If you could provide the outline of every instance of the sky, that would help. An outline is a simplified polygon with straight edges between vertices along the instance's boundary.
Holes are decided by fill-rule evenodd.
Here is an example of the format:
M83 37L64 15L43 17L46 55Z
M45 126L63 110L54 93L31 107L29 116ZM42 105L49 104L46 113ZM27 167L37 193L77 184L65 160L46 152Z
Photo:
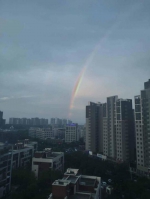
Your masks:
M4 113L4 117L7 121L11 117L25 117L30 118L35 117L51 119L51 117L66 118L81 124L85 124L85 108L89 101L98 102L105 102L107 97L117 95L121 98L129 98L134 99L134 96L138 95L143 88L144 82L150 79L150 0L54 0L0 0L0 108Z

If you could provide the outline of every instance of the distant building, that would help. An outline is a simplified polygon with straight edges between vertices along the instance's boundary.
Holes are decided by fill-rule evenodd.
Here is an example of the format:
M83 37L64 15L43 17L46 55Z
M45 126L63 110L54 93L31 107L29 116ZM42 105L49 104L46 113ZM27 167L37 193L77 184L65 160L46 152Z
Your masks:
M4 112L0 111L0 126L5 125L5 119L3 119L3 113Z
M62 126L62 119L56 118L55 121L55 126L60 127Z
M31 119L28 118L26 122L27 125L31 125Z
M40 125L48 125L48 119L42 118L40 120Z
M40 124L40 119L36 117L37 118L31 118L32 125L35 126L39 126Z
M63 127L64 126L67 125L67 119L63 119L62 122Z
M68 124L72 124L72 121L70 120L68 120Z
M67 123L67 119L53 118L51 118L50 123L53 128L60 128L64 127L68 124L72 124L72 121L70 120L69 119Z
M21 123L21 118L9 118L9 124L16 125L20 125Z
M65 142L69 143L72 142L79 141L78 126L78 124L73 123L71 124L66 125L65 132Z
M50 149L52 148L47 148L43 151L39 151L35 152L34 157L32 159L32 170L35 174L35 175L38 179L38 175L39 176L41 172L46 171L50 169L59 170L63 172L64 168L64 153L62 152L54 152Z
M81 175L78 173L78 169L73 169L69 168L64 174L64 177L61 179L55 180L52 185L52 192L49 197L49 199L66 199L64 198L71 199L101 199L101 178L96 176Z
M42 118L41 119L36 117L37 118L30 118L32 119L28 118L9 118L9 124L14 125L25 125L40 126L40 125L47 126L48 124L48 119Z
M55 118L51 118L51 125L54 126L55 126Z

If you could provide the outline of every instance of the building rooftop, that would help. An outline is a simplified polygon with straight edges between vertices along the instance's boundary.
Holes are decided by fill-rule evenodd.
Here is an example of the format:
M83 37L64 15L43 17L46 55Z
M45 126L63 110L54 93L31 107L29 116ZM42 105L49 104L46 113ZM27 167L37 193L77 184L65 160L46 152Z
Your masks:
M97 179L85 178L81 176L80 181L80 185L93 186L95 186L96 180Z
M64 176L60 181L60 179L55 181L52 185L53 185L53 191L49 198L52 199L57 198L57 199L61 196L61 192L59 196L59 187L58 189L59 185L61 188L60 190L63 190L66 195L68 199L95 199L99 197L100 197L100 186L101 178L96 176L79 175L78 171L80 170L76 169L68 168L66 172L65 174L64 172ZM68 193L70 194L67 194Z
M55 180L53 184L52 185L65 186L69 185L71 182L72 181L66 180L62 180L58 179L60 180Z
M77 175L79 170L80 169L76 169L68 168L66 172L65 171L64 175Z
M44 151L36 151L34 155L34 158L39 158L48 159L52 159L64 153L62 152L53 152L49 150L50 151L46 150Z
M72 123L70 124L65 125L68 126L74 126L74 127L78 125L76 123Z
M75 183L78 179L79 177L74 176L70 176L66 179L71 181L71 183Z
M93 196L89 193L75 193L75 194L71 196L70 195L68 199L91 199L92 197L90 196Z

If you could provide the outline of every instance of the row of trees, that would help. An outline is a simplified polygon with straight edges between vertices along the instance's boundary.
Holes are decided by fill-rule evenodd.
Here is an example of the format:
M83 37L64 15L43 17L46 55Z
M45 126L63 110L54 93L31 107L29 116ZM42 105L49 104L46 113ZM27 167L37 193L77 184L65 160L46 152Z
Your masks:
M127 164L119 164L111 162L105 161L103 161L95 156L90 156L81 152L74 152L76 153L69 154L65 154L65 169L69 168L78 168L83 175L92 175L99 176L103 179L101 180L104 181L113 186L114 190L112 195L111 196L107 196L107 198L118 199L122 198L127 199L149 199L150 197L150 180L146 178L134 176L133 177L131 181L131 176ZM108 179L110 179L113 181L110 183L108 183Z
M149 199L150 193L150 180L143 178L137 178L135 182L133 175L133 181L128 170L128 165L124 164L118 164L111 162L103 161L95 156L90 156L82 152L78 151L73 153L65 153L65 170L68 168L75 168L79 169L80 173L84 175L90 175L101 176L102 180L108 183L108 179L111 179L113 181L110 183L114 189L112 196L107 196L104 194L105 197L113 199L118 199L122 198L127 199ZM52 183L57 179L61 179L63 175L60 171L56 171L52 170L42 172L37 180L34 174L30 169L19 169L12 172L12 188L11 199L24 199L28 198L37 199L46 199L52 190Z
M38 179L36 179L34 174L32 171L25 169L20 169L18 170L14 170L12 173L12 189L11 198L14 199L38 199L47 198L51 192L52 190L52 182L53 182L57 179L62 178L62 173L59 171L51 170L42 172Z

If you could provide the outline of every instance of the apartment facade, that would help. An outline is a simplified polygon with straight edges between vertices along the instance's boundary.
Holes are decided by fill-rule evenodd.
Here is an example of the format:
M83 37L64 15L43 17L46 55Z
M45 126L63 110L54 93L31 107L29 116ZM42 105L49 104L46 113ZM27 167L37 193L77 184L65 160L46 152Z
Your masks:
M116 101L118 98L118 96L112 96L107 98L107 125L108 141L108 156L112 158L116 158Z
M54 181L54 183L52 185L52 192L49 197L49 199L54 199L52 198L59 199L80 199L78 198L87 199L101 199L101 178L96 176L93 176L81 175L78 173L78 169L72 169L70 168L64 173L64 177L61 179Z
M105 104L102 104L103 117L101 118L102 122L101 125L102 123L102 135L103 133L102 140L103 143L102 148L103 146L102 153L107 156L108 156L108 132L107 117L107 103L103 103Z
M4 144L0 144L1 145L0 148L0 198L4 197L5 196L10 192L11 182L11 178L12 162L12 153L8 151L10 150L7 148L5 148Z
M74 142L79 140L78 125L78 124L73 123L71 124L66 125L65 130L65 142L69 143Z
M132 100L130 99L118 99L116 102L116 157L118 161L134 161L135 139L134 126L134 121L132 105Z
M12 169L22 168L26 168L27 166L31 166L32 162L32 158L37 148L37 142L30 142L27 138L25 141L19 142L14 145L10 145L2 143L0 143L0 198L5 196L6 195L10 192L11 182L11 175Z
M140 95L136 96L135 97L135 121L136 139L136 148L137 166L137 173L150 177L150 78L148 81L144 83L144 90L142 90Z
M91 150L89 151L96 152L98 149L98 104L91 102L90 101L87 107L86 105L86 150Z
M126 161L133 160L135 145L134 138L135 140L134 133L134 121L132 105L132 100L128 99L118 99L118 96L112 96L107 98L107 103L96 103L90 102L88 106L86 106L86 150L89 150L93 152L98 152L118 161Z
M86 150L91 150L89 151L103 153L106 155L108 155L108 134L107 115L107 104L105 103L97 103L89 102L88 106L86 106L86 134L85 136Z
M63 172L64 168L64 153L62 152L54 152L50 149L52 148L47 148L43 151L39 151L35 152L34 157L32 159L32 170L35 174L36 177L38 178L38 176L42 173L40 172L46 171L50 169L59 170Z
M12 154L12 167L13 169L22 168L26 168L32 164L32 158L34 154L34 147L32 146L25 146L24 143L20 142L16 143L13 147Z

